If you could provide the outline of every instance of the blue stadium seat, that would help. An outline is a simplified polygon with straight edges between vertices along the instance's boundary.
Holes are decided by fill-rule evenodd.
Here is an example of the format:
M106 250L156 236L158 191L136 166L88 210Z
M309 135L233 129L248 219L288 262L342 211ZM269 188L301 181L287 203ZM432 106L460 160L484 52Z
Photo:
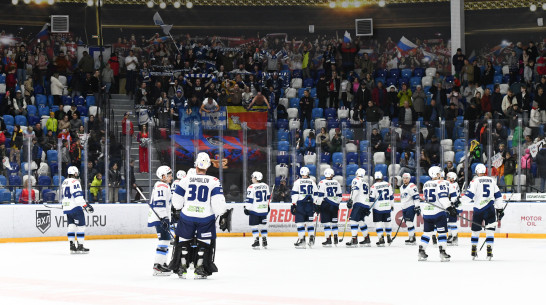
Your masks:
M490 89L491 93L493 93L494 89L494 85L492 84L487 84L486 87L486 89Z
M315 176L316 176L316 174L317 170L316 165L312 164L308 164L304 166L309 169L310 173L310 175Z
M288 120L286 119L278 119L277 122L277 129L287 129L288 127Z
M328 129L337 128L338 128L340 124L339 120L334 119L330 119L328 120L327 121L327 125Z
M277 155L276 161L277 159L277 164L290 164L290 159L291 156L287 154L283 154L281 155Z
M463 156L464 158L464 151L457 151L455 154L455 163L457 163L457 165L460 161Z
M54 97L51 95L50 94L47 98L47 104L50 106L48 107L52 107L54 103Z
M346 155L346 160L348 164L358 164L358 154L355 152L348 152Z
M17 115L16 117L15 115L15 124L22 126L27 126L27 120L25 116L21 115Z
M11 198L11 192L7 189L0 189L0 202L5 203L10 203L12 201Z
M475 169L478 164L481 164L479 163L473 163L471 166L471 174L474 174L475 173Z
M369 147L369 141L367 140L362 140L361 142L360 140L359 146L361 151L367 151L368 145Z
M503 76L501 75L495 75L493 79L493 84L499 84L503 83Z
M28 122L29 126L33 126L36 125L36 124L41 122L41 121L40 117L36 116L30 116L29 114L28 118Z
M343 136L348 140L354 140L354 133L353 129L347 128L346 128L342 130L342 136ZM346 126L348 126L347 124Z
M332 168L334 171L334 175L339 176L337 175L341 176L343 175L342 168L341 164L334 164L334 166L332 166Z
M323 109L321 108L316 108L312 109L312 118L313 120L317 118L323 118Z
M279 186L280 184L280 180L281 182L282 177L278 176L280 177L275 177L275 186Z
M18 174L20 170L20 167L18 163L14 162L10 162L10 167L12 168L11 170L7 170L9 175L14 174Z
M122 203L126 203L127 201L127 193L126 189L122 189L124 188L118 190L118 202Z
M37 182L39 186L50 186L51 184L51 178L48 176L39 176Z
M27 114L30 116L34 116L38 114L38 110L36 106L32 105L27 105Z
M77 106L77 110L81 113L79 114L83 117L84 115L85 117L88 116L88 108L85 106Z
M64 176L60 176L60 182L59 180L59 176L58 175L54 175L53 178L53 185L59 185L59 181L60 183L61 182L65 180L65 177ZM105 181L105 179L102 180Z
M320 163L327 163L329 164L331 160L331 156L330 153L326 152L322 152L320 158Z
M289 142L287 141L279 141L278 146L278 150L281 151L289 151Z
M39 108L39 113L40 117L43 116L49 116L50 112L50 110L48 106L43 106Z
M388 77L391 78L396 78L400 77L400 69L394 68L396 69L390 69L388 73Z
M431 179L429 176L423 175L421 176L420 177L420 183L423 184L424 184Z
M382 128L380 131L381 135L384 140L386 140L386 137L389 131L389 128Z
M337 109L333 108L326 108L324 112L324 118L329 119L336 119L337 117Z
M398 87L401 88L403 84L409 85L410 84L410 80L407 78L399 78L398 81Z
M401 73L401 77L404 78L408 78L412 77L412 70L407 68L406 69L402 69Z
M385 178L387 175L387 170L388 168L386 164L377 164L376 166L375 164L374 172L378 172L378 171L382 173Z
M422 68L415 68L413 72L413 75L416 77L422 78L424 76L425 72L426 71Z
M493 65L494 72L495 70L495 75L502 75L502 66L496 65L494 67Z
M80 96L76 97L73 101L74 105L78 106L82 106L85 105L85 98L83 96Z
M68 96L62 96L62 104L65 105L72 105L72 97Z
M347 176L351 175L355 175L355 174L358 169L358 165L354 164L349 164L348 166L347 164L346 170L346 174Z
M42 195L43 193L42 197L44 202L54 202L55 200L55 192L49 189L44 189Z
M3 114L4 123L7 125L11 125L11 126L15 125L15 120L13 116L11 115L9 115L5 114L4 116Z
M314 84L314 79L312 78L308 78L303 81L303 87L306 88L312 88Z
M277 140L280 141L288 141L290 136L290 132L286 129L279 129L277 133Z
M24 175L28 174L27 170L28 166L28 162L21 162L21 171L23 175Z
M388 71L385 69L377 69L375 72L375 77L379 77L386 78L388 74Z
M88 107L91 106L95 106L96 103L95 98L93 95L88 95L86 98L86 104Z
M7 186L7 180L5 176L1 175L0 176L0 186Z
M20 176L16 174L11 174L8 179L9 181L9 185L12 186L21 187L22 185L22 180Z
M343 162L343 154L340 152L335 152L332 156L332 160L333 164L342 164Z
M299 110L299 103L300 99L296 97L297 98L291 98L289 101L290 108L298 108Z
M458 152L463 151L464 151L465 144L465 140L463 139L456 139L454 143L454 151Z
M396 86L397 84L397 78L387 78L386 80L385 87L389 87L393 85Z
M47 98L46 96L41 94L37 94L35 98L36 104L39 106L46 106L47 104Z
M354 175L349 175L351 176L347 176L346 182L346 186L349 187L351 187L352 181L353 181L355 177Z
M414 77L410 78L410 84L412 88L414 88L421 84L421 78L419 77Z
M362 164L366 164L368 161L368 153L366 151L362 151L361 153L360 151L360 162L361 166Z
M300 98L304 96L304 93L306 89L307 88L303 87L298 89L297 97Z
M502 83L506 84L510 82L510 75L504 75L502 81Z
M59 161L57 160L58 156L58 152L55 150L48 150L46 154L47 159L49 162L54 161Z
M375 77L375 81L374 79L376 85L380 82L383 84L385 84L386 80L384 77L377 77L376 79Z

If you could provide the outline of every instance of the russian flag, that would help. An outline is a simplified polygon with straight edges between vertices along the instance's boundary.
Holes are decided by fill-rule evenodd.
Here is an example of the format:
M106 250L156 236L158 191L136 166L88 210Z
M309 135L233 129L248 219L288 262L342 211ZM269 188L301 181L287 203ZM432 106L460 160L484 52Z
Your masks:
M347 31L346 30L344 36L343 40L344 38L344 43L351 43L352 40L351 37L350 33Z
M36 35L35 39L40 41L44 41L48 39L49 37L49 30L47 22L42 28L38 34Z
M396 48L397 49L399 53L404 55L407 54L413 50L415 50L418 46L403 36L402 36L399 42L397 43Z

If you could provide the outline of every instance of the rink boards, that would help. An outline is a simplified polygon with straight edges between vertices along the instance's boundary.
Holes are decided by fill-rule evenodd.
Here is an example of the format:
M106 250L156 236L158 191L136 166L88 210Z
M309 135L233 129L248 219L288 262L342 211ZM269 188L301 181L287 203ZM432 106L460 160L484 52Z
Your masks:
M61 240L66 239L67 226L66 219L59 208L48 208L42 205L2 205L0 209L0 242L39 241ZM149 238L155 236L155 229L147 227L147 223L149 208L144 204L95 204L95 214L85 214L87 223L86 238L94 239L133 238ZM533 238L546 238L546 202L537 201L533 202L510 202L505 212L504 218L498 225L496 232L498 237ZM269 230L273 235L295 235L296 229L293 216L290 212L290 203L271 203L271 211L268 216ZM232 232L228 234L218 231L223 236L229 235L242 236L249 235L248 217L243 212L243 204L230 202L229 206L234 208L232 223ZM402 215L400 203L396 202L392 214L392 227L395 232L401 221ZM343 202L339 212L339 225L340 235L343 230L348 210ZM460 231L464 237L470 231L471 223L461 218L458 222ZM462 205L463 211L461 215L466 218L472 219L472 207ZM416 217L416 232L422 231L423 223L422 217ZM375 227L369 216L366 221L372 233ZM401 223L400 235L406 235L406 225ZM323 230L319 222L319 231Z

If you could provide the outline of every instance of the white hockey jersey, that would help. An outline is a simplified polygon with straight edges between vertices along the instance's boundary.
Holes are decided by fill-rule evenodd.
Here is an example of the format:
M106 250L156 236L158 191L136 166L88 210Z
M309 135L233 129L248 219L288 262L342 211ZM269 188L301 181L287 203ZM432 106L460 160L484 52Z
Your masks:
M423 217L432 216L445 211L451 204L448 197L448 187L444 181L436 180L429 180L424 184L423 189L424 196L425 202L421 203L421 208ZM430 204L438 206L436 207Z
M470 203L472 200L474 204L474 209L480 210L492 203L494 203L495 208L500 209L504 208L503 203L502 196L498 187L496 183L496 179L490 178L492 177L483 176L481 177L476 177L470 182L468 190L465 193L461 198L462 203Z
M311 196L312 201L315 203L318 190L316 184L312 179L308 178L299 178L294 184L291 195L293 205L296 204L300 201L304 199L308 196Z
M247 189L246 201L245 207L249 210L251 214L261 216L267 216L268 212L270 193L269 186L264 183L257 183L250 185Z
M148 221L149 225L157 225L162 218L166 218L170 219L172 193L171 188L168 184L161 181L155 183L151 196L150 203L151 207L148 213Z
M377 199L377 201L373 207L374 210L381 211L390 211L392 207L394 198L394 193L390 184L390 183L383 181L377 182L372 185L370 189L370 201L373 202Z
M342 190L340 185L338 181L333 179L329 180L325 179L320 181L317 187L317 191L316 202L317 205L321 205L322 203L326 202L335 206L338 206L342 198Z
M370 205L369 201L369 185L363 178L359 177L355 177L352 181L351 186L351 198L354 204L361 204L367 207L371 206Z
M460 189L458 183L454 182L453 183L449 182L448 183L448 194L451 202L454 203L457 199L460 194Z
M187 176L180 181L173 194L172 203L176 210L181 210L181 218L191 221L198 222L208 222L215 219L215 215L221 215L225 213L227 209L222 187L219 179L209 175L196 174L196 175Z
M84 196L83 190L79 180L74 178L68 178L63 181L61 188L62 192L61 194L62 198L61 201L64 215L75 211L75 209L80 209L87 204L86 203Z
M400 188L400 198L402 206L402 209L406 209L412 206L418 205L420 201L420 198L418 190L416 185L411 182L407 185L402 184Z

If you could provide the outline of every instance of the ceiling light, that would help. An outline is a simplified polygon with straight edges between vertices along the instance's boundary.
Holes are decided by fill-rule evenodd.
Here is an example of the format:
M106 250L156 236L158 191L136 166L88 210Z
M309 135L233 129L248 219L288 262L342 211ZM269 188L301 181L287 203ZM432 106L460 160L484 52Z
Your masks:
M181 4L179 1L177 1L173 3L174 8L180 8Z
M542 9L545 10L546 10L546 3L543 3L542 5Z
M28 4L32 1L30 0L24 0L22 1L26 4Z
M381 7L385 7L386 3L385 0L380 0L378 3L379 6Z
M153 1L149 1L145 4L147 4L148 8L153 8L154 4Z
M343 1L345 2L342 2L341 6L343 7L341 8L346 8L350 5L349 4L347 1Z
M18 3L18 0L12 0L12 4L15 5L19 4Z
M93 6L94 5L94 1L92 0L87 0L87 6Z
M336 7L336 3L332 1L332 2L329 3L329 7L331 8L335 8Z
M537 6L535 4L531 4L530 9L533 13L534 12L537 10Z
M354 7L359 8L361 6L361 2L359 1L355 1L354 3Z
M189 0L186 4L186 6L189 10L190 9L193 7L193 3L190 1Z
M160 2L159 6L161 9L165 9L166 7L166 3L164 2Z
M48 0L48 4L51 5L53 5L55 2L55 0Z

